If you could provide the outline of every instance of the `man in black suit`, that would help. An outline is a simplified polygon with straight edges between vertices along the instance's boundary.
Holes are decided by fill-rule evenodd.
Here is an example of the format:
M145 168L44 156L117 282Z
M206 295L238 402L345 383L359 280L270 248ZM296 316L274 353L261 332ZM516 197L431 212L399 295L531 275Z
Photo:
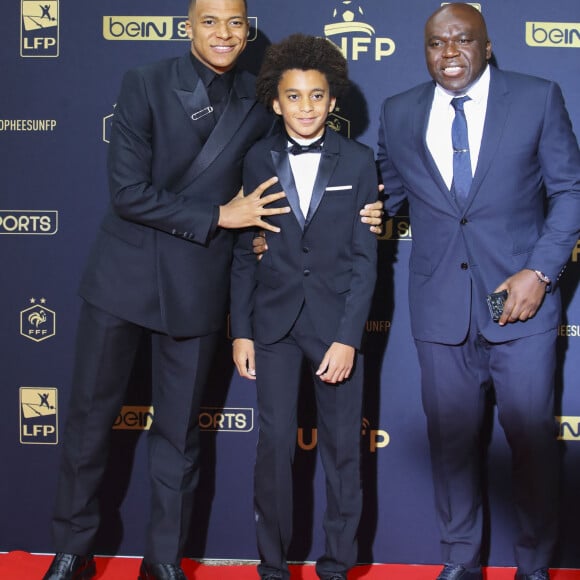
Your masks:
M130 71L124 77L114 117L108 164L111 204L98 233L79 289L83 302L79 324L76 360L53 525L56 554L44 580L68 580L94 577L93 543L99 524L98 491L106 465L112 423L121 406L137 348L144 334L151 335L158 363L152 394L155 417L148 437L151 487L151 510L140 580L184 580L180 563L191 517L199 469L198 416L201 398L218 331L226 317L233 228L253 226L278 231L260 218L290 211L287 207L268 209L264 206L285 196L281 191L261 198L262 192L276 181L271 178L246 197L240 194L242 160L249 147L272 128L272 116L256 101L253 75L235 69L236 60L247 44L248 28L245 0L190 0L187 28L191 41L191 53Z

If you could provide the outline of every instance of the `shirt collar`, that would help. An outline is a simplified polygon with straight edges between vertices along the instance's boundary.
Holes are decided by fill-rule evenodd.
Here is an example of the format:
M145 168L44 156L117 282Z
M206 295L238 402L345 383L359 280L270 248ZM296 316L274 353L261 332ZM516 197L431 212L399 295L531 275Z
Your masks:
M190 57L193 65L197 73L201 79L206 89L207 89L216 76L220 76L225 81L227 89L229 90L233 84L233 80L235 75L235 68L232 69L220 75L206 66L194 55L190 52Z
M435 89L434 98L438 102L445 102L446 104L450 104L452 98L465 95L468 95L473 102L478 103L485 103L488 97L490 81L490 68L488 64L480 76L466 92L459 95L454 94L437 84Z

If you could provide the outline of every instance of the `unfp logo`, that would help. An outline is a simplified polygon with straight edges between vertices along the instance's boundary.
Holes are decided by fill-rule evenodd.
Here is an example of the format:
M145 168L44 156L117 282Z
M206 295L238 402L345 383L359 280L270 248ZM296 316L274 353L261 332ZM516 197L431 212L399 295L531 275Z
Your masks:
M21 0L21 38L20 57L59 57L59 5L58 0Z
M56 313L50 309L46 307L46 298L41 298L38 304L35 298L30 299L31 306L25 309L20 312L20 334L29 339L36 342L41 342L56 335Z
M58 421L57 388L20 387L20 444L49 444L54 445L58 444Z
M387 447L391 441L389 433L383 429L372 429L368 418L362 418L361 435L363 447L368 447L370 453L375 453L380 449ZM317 428L311 428L309 434L306 429L299 427L297 434L297 443L300 448L305 451L311 451L316 448L318 441L318 433Z
M386 37L377 37L373 26L364 21L365 13L361 0L338 0L332 14L333 21L325 25L324 30L325 36L339 47L347 60L357 61L364 54L368 55L377 61L394 53L396 47L393 39Z

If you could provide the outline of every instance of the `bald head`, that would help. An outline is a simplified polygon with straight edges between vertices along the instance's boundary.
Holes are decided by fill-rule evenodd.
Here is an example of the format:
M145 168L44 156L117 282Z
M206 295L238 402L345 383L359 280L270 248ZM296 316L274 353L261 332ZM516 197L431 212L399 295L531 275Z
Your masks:
M425 28L425 53L428 70L434 80L445 89L454 94L464 93L481 75L487 66L487 62L491 57L491 43L488 38L486 23L481 13L471 5L464 3L452 3L441 7L433 13L427 21Z

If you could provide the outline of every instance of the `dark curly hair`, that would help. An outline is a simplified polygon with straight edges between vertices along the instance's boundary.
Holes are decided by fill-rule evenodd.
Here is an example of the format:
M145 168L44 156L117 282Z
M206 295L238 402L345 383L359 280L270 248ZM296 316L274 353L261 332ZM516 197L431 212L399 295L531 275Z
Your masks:
M271 109L273 100L278 97L278 86L283 73L293 69L304 70L317 70L325 76L330 88L330 96L338 98L345 94L351 85L348 76L348 65L339 48L330 41L324 38L300 34L293 34L280 42L269 46L266 50L264 59L257 79L256 90L257 98L262 104Z

